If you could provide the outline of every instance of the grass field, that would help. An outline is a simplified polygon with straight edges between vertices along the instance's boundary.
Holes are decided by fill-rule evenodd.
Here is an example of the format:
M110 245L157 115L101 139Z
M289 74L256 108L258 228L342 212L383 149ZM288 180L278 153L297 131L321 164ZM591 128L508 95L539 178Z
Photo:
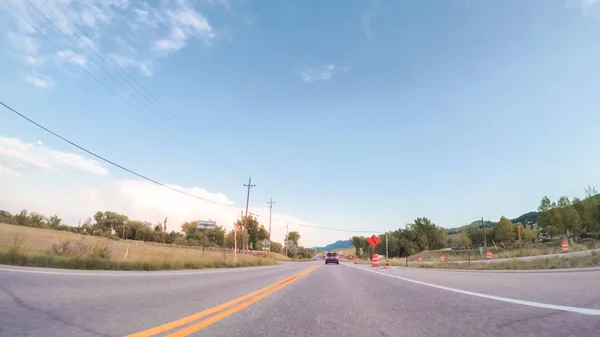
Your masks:
M512 258L530 256L540 256L552 254L561 253L562 249L560 240L554 242L532 244L524 245L522 249L517 248L511 249L507 249L497 248L493 246L487 249L492 253L492 259ZM467 261L469 258L469 250L453 250L451 251L424 251L409 257L409 260L415 260L420 256L425 261L438 262L443 254L446 262L459 261ZM590 241L586 243L569 243L569 252L589 250L600 248L600 244L596 241ZM478 249L472 249L470 252L470 260L484 260L486 255L480 254Z
M480 262L474 263L458 263L450 261L431 263L422 263L416 262L416 258L409 258L408 265L403 259L395 258L390 259L389 264L391 266L422 268L457 269L480 270L524 270L547 269L573 268L588 267L596 267L600 266L600 253L593 252L588 256L552 257L548 257L531 260L513 260L504 262L484 263ZM367 260L360 260L359 263L364 264L372 264ZM386 265L386 260L380 260L380 266Z
M81 235L68 232L19 226L0 223L0 263L5 264L61 268L84 269L146 270L191 269L271 265L290 259L280 254L270 254L267 258L263 252L237 254L237 262L231 249L215 248L187 247L137 241L112 240L106 238Z
M554 257L549 257L533 260L513 260L504 262L490 263L475 263L471 264L465 263L454 263L450 262L446 263L422 264L415 263L414 265L409 264L409 267L452 269L485 270L519 270L554 269L571 268L594 267L600 266L600 253L593 252L588 256Z

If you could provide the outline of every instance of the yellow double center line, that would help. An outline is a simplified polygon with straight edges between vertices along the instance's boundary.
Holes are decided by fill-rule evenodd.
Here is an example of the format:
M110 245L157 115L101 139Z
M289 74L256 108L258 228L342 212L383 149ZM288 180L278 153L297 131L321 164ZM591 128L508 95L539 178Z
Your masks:
M171 322L143 331L128 335L125 337L148 337L163 333L196 321L208 316L212 316L170 334L166 337L181 337L186 336L205 328L241 310L279 290L301 277L315 270L319 266L315 266L300 273L238 298L214 307Z

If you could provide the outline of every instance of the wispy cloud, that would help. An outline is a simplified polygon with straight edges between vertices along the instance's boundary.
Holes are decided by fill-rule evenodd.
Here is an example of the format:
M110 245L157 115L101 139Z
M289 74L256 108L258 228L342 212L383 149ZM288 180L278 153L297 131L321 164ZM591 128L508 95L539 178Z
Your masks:
M194 186L167 185L187 193L220 203L208 203L164 188L143 180L121 179L111 176L104 166L88 157L73 153L61 151L33 142L27 142L20 139L0 137L0 204L8 211L16 211L25 208L48 214L58 213L68 224L75 224L81 219L92 215L98 210L110 210L125 214L134 219L153 221L167 217L169 229L179 230L182 223L191 219L214 219L218 224L230 229L238 216L240 208L224 206L235 204L226 194ZM310 240L319 240L313 229L294 225L299 223L314 225L310 222L286 213L273 213L272 236L278 242L284 238L286 230L286 222L289 222L289 230L301 230L304 244L311 246L317 243ZM268 220L269 208L265 206L252 209L254 213L260 215L260 222ZM47 179L49 173L55 183L51 185L39 183L41 178Z
M361 20L362 27L366 37L370 40L373 36L373 33L371 24L371 20L372 14L370 13L363 13Z
M589 16L600 17L600 0L580 0L580 4L581 10L583 15Z
M202 7L211 6L211 12L218 10L231 10L230 2L223 0L214 0L207 2L197 2L193 0L161 1L156 2L117 0L31 0L31 4L23 0L9 0L9 8L5 11L0 11L0 19L12 25L8 32L8 39L13 50L27 64L38 68L61 65L65 62L69 62L77 66L86 67L91 71L103 71L98 68L107 66L94 52L109 62L113 62L104 52L108 53L119 66L132 69L145 76L153 76L154 62L159 62L170 55L182 50L195 41L200 41L208 47L220 31L215 31L208 19L202 12ZM29 81L40 87L49 87L48 83L38 76L29 78ZM37 29L62 50L58 51L39 34ZM52 58L60 62L41 62ZM68 73L78 73L77 69L71 69ZM7 6L4 2L0 2L0 8ZM99 67L89 67L95 63Z
M372 22L379 7L379 2L374 0L370 2L369 8L362 13L360 22L364 33L367 39L371 40L374 35L373 27L372 26Z
M48 89L52 88L54 85L54 80L51 78L47 76L33 75L27 75L25 78L26 81L30 83L39 88L43 88Z
M56 53L56 57L58 58L59 62L67 61L85 68L86 66L86 57L84 54L80 53L76 53L71 50L61 50Z
M315 67L306 67L300 71L300 76L303 82L307 83L322 82L330 80L332 77L336 68L335 64L329 64L327 65L323 65Z
M171 52L179 50L185 47L187 40L194 37L202 38L206 41L213 39L215 35L212 28L206 18L192 8L187 8L173 12L169 12L171 33L169 37L155 41L156 47L167 52Z
M580 10L581 15L589 17L600 18L600 0L567 0L565 3L566 8Z
M32 167L49 171L53 171L53 167L57 166L64 167L69 167L80 171L102 176L109 176L109 171L100 163L77 154L67 152L63 152L47 148L39 141L37 144L24 142L16 138L0 137L0 160L7 161L13 161L14 166L22 164L26 164Z

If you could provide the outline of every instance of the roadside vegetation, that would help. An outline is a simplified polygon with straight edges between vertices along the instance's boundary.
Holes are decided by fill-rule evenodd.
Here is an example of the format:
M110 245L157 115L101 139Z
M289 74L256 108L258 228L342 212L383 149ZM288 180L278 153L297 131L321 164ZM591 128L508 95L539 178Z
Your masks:
M409 267L433 268L446 269L488 270L530 270L553 269L572 268L595 267L600 266L600 253L591 251L590 255L584 256L552 257L548 257L532 260L514 260L491 263L455 263L451 262L427 264L409 263Z
M80 269L151 270L229 267L270 265L282 261L301 261L312 257L312 250L299 246L300 234L295 231L288 233L287 252L285 256L286 246L278 242L272 242L270 253L263 250L262 241L268 237L268 233L255 217L248 217L246 224L246 232L242 230L244 221L240 219L235 223L237 239L237 258L234 262L234 230L228 232L219 225L213 230L197 229L195 220L182 223L180 232L167 231L167 219L155 224L130 219L126 216L111 211L99 212L79 226L71 226L64 224L61 218L56 215L48 217L38 213L23 210L14 215L0 210L0 264Z
M239 253L235 263L232 249L213 247L181 246L142 241L113 239L96 236L89 236L69 232L27 227L5 224L0 224L0 263L15 265L75 269L134 270L169 270L272 265L278 263L276 256L280 256L279 260L286 258L279 254L271 254L267 257L264 252L257 252Z
M381 243L375 247L374 254L386 255L385 236L388 236L388 254L393 264L404 265L404 260L399 258L409 257L409 265L421 257L423 262L433 262L426 265L433 266L440 261L440 256L444 255L446 267L452 261L480 260L485 259L485 252L490 250L493 259L510 258L553 254L562 252L561 242L568 241L568 252L600 249L600 196L595 189L590 187L585 190L585 197L581 199L576 197L571 200L564 196L553 202L547 197L543 197L536 213L530 212L512 220L503 216L497 222L487 221L476 221L468 225L457 228L444 229L425 217L418 218L404 227L379 236ZM558 260L551 258L519 263L514 262L487 264L483 267L476 264L479 268L514 269L516 264L522 268L536 268L541 265L551 269L560 266L600 265L594 257L579 257L559 258ZM364 236L354 236L349 239L353 247L351 254L364 259L369 259L373 251ZM468 268L461 264L460 268ZM470 268L475 268L473 263Z

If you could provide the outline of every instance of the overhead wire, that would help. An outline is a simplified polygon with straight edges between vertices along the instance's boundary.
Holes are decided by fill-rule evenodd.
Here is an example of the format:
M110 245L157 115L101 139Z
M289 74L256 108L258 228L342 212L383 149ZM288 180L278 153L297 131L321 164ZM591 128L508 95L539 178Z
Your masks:
M182 135L186 137L188 141L193 143L194 141L187 133L194 133L185 127L187 126L178 120L175 114L168 109L156 96L151 93L141 84L108 53L100 44L95 42L83 28L74 20L53 0L47 0L50 2L61 11L64 16L89 40L84 40L77 32L73 32L88 48L120 77L133 89L140 94L158 110L170 116L173 123L183 131ZM218 160L208 151L199 147L202 152L216 163L230 171L237 174L237 172L224 165ZM106 55L109 60L120 70L120 72L116 71L114 67L109 64L104 58L100 56L94 48L88 45L88 41L98 48L98 50ZM69 25L53 11L48 6L46 1L44 5L67 26ZM126 77L121 74L125 74L132 81L130 82ZM135 84L134 86L131 82Z
M86 41L76 32L69 27L69 24L58 15L45 3L45 7L79 38L94 54L116 74L124 80L126 84L134 90L142 95L154 108L151 107L121 82L116 79L113 75L93 59L49 18L30 0L27 0L28 4L68 41L81 53L91 60L92 64L102 71L123 89L130 96L164 123L179 128L181 132L172 135L182 135L191 143L195 142L188 134L185 128L170 111L171 119L154 103L121 74L111 67L104 57L100 56L96 50L88 45ZM30 22L24 18L11 6L12 9L26 22L31 26L58 50L61 51L61 49ZM224 168L234 173L240 174L224 165L206 150L202 149L196 144L196 145L205 155ZM163 129L161 127L142 112L128 103L125 103L152 124L159 130ZM70 55L71 61L80 67L90 76L94 77L85 67L75 60L75 55ZM78 24L77 26L91 42L102 50L99 44L95 43L82 28ZM200 157L203 157L197 151L195 147L189 147L189 143L184 143L186 147ZM128 74L106 51L103 52L124 72ZM72 22L76 24L60 7L53 2L56 7ZM112 94L118 97L121 101L126 102L124 99L113 90L109 89ZM108 85L102 84L102 86L108 89ZM159 104L164 105L154 98ZM136 81L140 87L144 88ZM97 78L94 79L99 82ZM134 81L133 77L129 74Z
M0 105L13 113L23 119L52 135L90 155L113 166L147 181L170 190L202 201L235 209L242 210L242 208L232 205L201 197L174 187L167 185L145 175L138 173L119 164L84 147L49 129L23 114L0 100ZM317 229L353 233L383 233L383 231L346 230L344 229L324 227L317 226L298 223L276 218L270 218L273 220L290 224L301 227L312 228ZM255 216L265 218L265 216L257 215Z
M83 147L34 121L6 104L0 101L0 104L10 111L54 136L87 153L107 163L147 181L176 192L196 199L211 203L233 208L241 209L235 206L200 197L165 184L129 169L91 151ZM71 61L78 66L88 75L104 88L155 126L160 129L156 123L137 108L124 99L111 88L76 61L74 55L70 55ZM147 96L142 94L147 101L156 106L148 97L153 98L157 103L166 108L162 103L151 94L111 57L99 44L95 43L83 29L66 14L62 8L52 1L57 8L75 25L80 29L85 36L104 53L147 94ZM281 219L271 218L273 220L290 224L301 227L343 232L362 233L371 233L374 231L352 230L323 227L292 222ZM28 20L6 0L3 1L25 22L30 26L49 43L59 51L63 50L56 43ZM152 109L129 91L124 85L115 79L115 77L91 59L92 63L106 74L117 83L141 104L162 120L162 116ZM29 0L26 0L36 11L40 15L82 53L90 57ZM87 43L77 32L72 32L94 52L94 54L99 58L127 83L132 89L139 91L119 73L102 57L91 47ZM68 27L68 24L45 4L46 7ZM173 124L181 126L173 114L167 110L173 119Z

